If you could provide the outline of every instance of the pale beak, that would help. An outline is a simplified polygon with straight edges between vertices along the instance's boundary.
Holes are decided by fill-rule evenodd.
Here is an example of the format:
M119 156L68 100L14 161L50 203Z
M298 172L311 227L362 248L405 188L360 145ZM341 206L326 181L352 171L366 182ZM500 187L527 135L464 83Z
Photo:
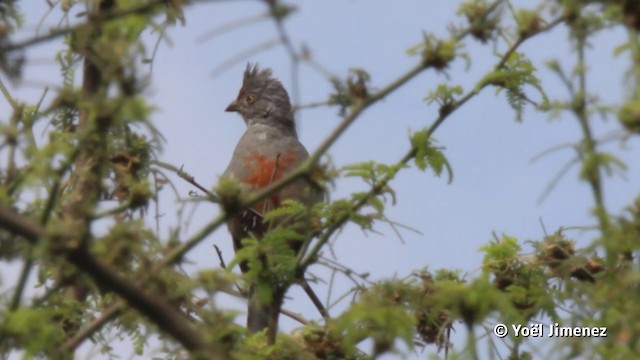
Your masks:
M239 105L236 99L229 104L225 110L227 112L239 112Z

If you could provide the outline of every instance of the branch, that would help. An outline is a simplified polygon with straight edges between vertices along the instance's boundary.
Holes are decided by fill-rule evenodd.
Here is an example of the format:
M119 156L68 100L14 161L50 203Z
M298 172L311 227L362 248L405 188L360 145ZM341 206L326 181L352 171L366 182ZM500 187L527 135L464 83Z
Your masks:
M330 316L328 312L320 300L307 281L303 279L300 285L303 289L312 302L323 318L329 318Z
M46 233L43 227L27 218L21 216L6 206L0 205L0 224L2 228L14 234L17 234L23 236L33 244L35 244L37 240L44 237Z
M219 226L225 223L228 219L223 214L212 221L204 227L201 231L185 242L174 248L148 272L139 280L141 284L145 282L164 268L172 265L177 262L189 251L204 239ZM81 344L84 340L92 335L109 322L117 317L124 308L126 304L123 302L118 302L106 310L100 318L88 325L77 333L74 337L68 340L62 347L71 351ZM2 224L2 213L0 213L0 224ZM229 214L229 218L236 214Z
M62 345L61 349L63 353L75 351L76 348L86 339L90 337L98 331L109 322L117 318L123 311L126 303L121 301L119 301L105 309L100 316L87 324L77 332Z
M85 28L86 24L83 23L72 27L51 30L47 35L37 36L18 42L9 44L0 48L0 52L9 52L45 42L67 35ZM155 0L144 4L131 7L127 9L116 10L103 13L95 17L95 21L100 23L121 17L136 14L142 15L150 12L157 7L163 6L166 1L164 0Z
M11 312L17 310L20 305L21 299L30 274L33 268L34 262L33 249L29 247L25 256L26 258L21 271L18 282L15 288L13 296L9 308ZM58 186L54 186L51 190L43 212L40 219L40 224L45 227L49 220L54 207L54 203L58 197ZM37 113L44 98L48 90L46 88L43 95L37 105L34 113ZM55 184L59 184L59 180L56 180Z
M193 354L206 354L209 359L227 359L222 348L210 343L195 330L187 317L169 303L164 298L148 293L129 280L119 275L107 266L100 262L85 248L81 247L76 250L68 252L66 257L67 261L71 263L89 275L97 285L105 290L114 292L126 300L129 305L137 310L148 318L162 330L171 336Z
M192 353L205 355L211 359L227 359L225 352L214 344L209 344L193 327L186 317L163 298L156 296L145 291L133 282L122 276L97 259L83 246L76 246L63 249L62 254L67 262L73 265L91 277L100 288L118 294L132 307L148 318L163 331L170 335ZM47 235L45 229L39 224L17 214L4 206L0 206L0 224L14 234L22 236L34 244ZM116 315L112 314L106 318Z
M66 197L70 200L59 204L60 218L66 228L73 229L74 239L66 241L79 249L87 249L92 235L91 231L92 215L98 207L99 200L104 192L102 183L108 161L107 152L107 142L109 129L114 120L112 114L108 112L96 114L91 106L96 106L94 99L105 93L107 85L100 65L104 59L100 59L94 51L92 43L88 41L80 44L78 51L83 57L81 95L79 101L73 105L78 109L78 123L75 132L76 144L85 142L84 146L77 146L78 151L73 163L74 168L69 178L69 191ZM87 5L88 13L86 25L84 24L88 38L100 39L100 23L95 21L103 14L112 11L114 4L111 0L100 0L91 5ZM79 283L75 274L70 279L68 287L75 301L82 302L86 299L89 293L84 284ZM77 325L64 329L67 334L77 331Z
M122 301L119 301L105 309L100 316L88 324L79 331L71 338L66 341L62 347L62 350L68 351L72 351L76 348L86 339L90 337L98 331L109 322L118 317L124 310L126 303ZM304 317L288 309L282 308L280 313L304 325L310 323ZM230 295L245 299L246 299L246 295L239 291L225 290L221 291Z
M583 133L583 141L586 154L586 158L582 158L583 166L588 159L594 159L597 155L597 144L593 136L589 122L589 118L586 100L587 93L586 78L586 70L585 49L587 45L585 35L576 35L577 39L578 65L578 91L574 96L574 102L573 111L578 120ZM600 169L601 165L597 162L588 174L587 179L593 193L595 204L595 213L599 221L603 234L608 232L609 228L609 219L604 200L604 196L602 188L602 179Z
M292 94L292 100L295 105L300 102L300 88L299 73L300 57L295 50L285 29L283 21L295 8L280 4L276 1L266 1L270 9L270 13L275 22L276 28L281 42L290 58L291 64Z

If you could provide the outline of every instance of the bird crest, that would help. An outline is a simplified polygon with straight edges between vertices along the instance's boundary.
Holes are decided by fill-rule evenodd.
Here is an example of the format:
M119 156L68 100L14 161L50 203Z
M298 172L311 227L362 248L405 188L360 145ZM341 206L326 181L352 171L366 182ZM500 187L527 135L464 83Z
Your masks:
M245 92L250 90L256 92L264 91L268 86L273 84L277 84L277 86L282 87L282 85L279 81L272 77L272 71L270 68L260 69L258 64L254 64L248 63L244 73L242 87L240 91L239 97L240 99Z

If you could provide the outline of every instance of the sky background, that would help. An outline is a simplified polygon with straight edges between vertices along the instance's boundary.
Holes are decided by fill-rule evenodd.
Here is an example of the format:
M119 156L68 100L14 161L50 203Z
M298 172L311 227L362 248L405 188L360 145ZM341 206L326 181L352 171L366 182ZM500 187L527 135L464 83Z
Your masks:
M513 235L522 241L541 239L544 235L541 220L549 234L562 227L595 225L597 220L590 213L594 199L586 183L577 182L579 168L574 167L542 204L538 199L554 176L575 153L571 150L558 151L532 164L531 160L537 153L554 146L579 141L579 124L570 114L554 121L528 107L522 123L517 123L503 93L496 96L494 89L488 89L450 116L434 135L454 169L454 182L412 169L404 170L392 184L397 193L397 204L387 210L388 217L421 232L402 231L402 242L388 225L378 224L379 234L365 234L350 225L338 236L333 248L338 260L357 272L369 272L372 280L403 277L419 269L459 269L471 277L479 274L482 255L477 249L492 239L492 233ZM238 114L224 112L225 106L236 97L247 60L270 68L288 89L292 88L290 59L282 46L250 56L214 77L213 70L251 47L277 37L273 21L266 19L202 42L195 40L202 34L226 24L264 14L267 10L261 1L223 1L190 6L185 13L186 25L167 29L171 43L160 43L147 93L157 112L151 118L166 140L160 160L182 167L206 187L213 187L227 165L235 145L245 127ZM459 1L415 0L390 1L374 0L293 1L299 10L284 23L296 49L305 43L318 63L343 79L350 68L365 68L371 76L371 90L382 88L415 65L419 58L408 56L406 50L420 42L424 31L445 37L449 22L464 26L464 18L454 17ZM408 133L428 127L438 115L437 106L428 106L422 99L439 84L460 85L467 91L497 62L495 48L466 40L472 63L468 70L463 60L457 60L443 73L429 70L366 111L327 153L337 166L371 160L389 163L399 160L409 148ZM597 35L586 57L589 69L588 86L605 102L619 104L624 96L627 53L614 58L612 50L624 41L624 31L614 30ZM564 26L530 40L521 48L539 70L542 85L551 99L567 98L567 91L542 64L555 58L568 69L575 62ZM22 81L11 86L15 99L35 103L46 85L53 87L60 83L59 70L52 57L59 45L55 42L32 48ZM606 178L605 201L609 212L619 214L640 191L637 138L626 143L612 142L603 147L621 157L631 168L625 178ZM315 108L297 114L300 139L312 152L341 121L337 108ZM220 246L228 263L232 258L231 240L222 227L188 255L191 271L219 266L212 244ZM331 84L320 74L303 63L300 74L301 104L325 101L332 90ZM20 4L26 16L22 37L30 37L46 11L45 1L31 1ZM183 236L187 238L219 213L216 205L200 204ZM167 188L161 195L162 234L175 224L176 198ZM294 288L285 307L311 318L319 317L302 292ZM605 121L593 116L592 126L599 139L621 131L615 117ZM15 284L20 264L0 264L0 287L5 290ZM335 200L366 186L358 181L339 179L331 196ZM577 240L578 246L585 245L598 234L591 232L567 231L567 235ZM61 15L57 9L44 18L40 32L57 24ZM221 295L216 301L219 306L244 309L242 302ZM172 175L181 197L187 198L192 186ZM7 121L10 109L4 98L0 102L0 121ZM332 294L340 294L352 285L342 278L336 284ZM117 347L124 359L132 353L126 343ZM297 325L283 317L282 328L289 331ZM413 356L420 359L436 350L430 347ZM327 285L315 285L322 299L326 297ZM158 35L146 33L150 50ZM325 277L327 271L316 266L311 272ZM330 312L337 315L347 304L343 303ZM89 343L81 348L81 355L91 351ZM537 92L527 89L532 98L539 99ZM140 64L141 73L148 73L148 66ZM516 1L516 7L532 2ZM502 42L496 49L505 51Z

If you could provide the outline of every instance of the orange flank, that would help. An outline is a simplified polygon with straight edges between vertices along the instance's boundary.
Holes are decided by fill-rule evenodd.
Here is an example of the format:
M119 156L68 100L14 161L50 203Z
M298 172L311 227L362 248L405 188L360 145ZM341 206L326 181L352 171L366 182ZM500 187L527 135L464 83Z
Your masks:
M293 151L289 151L282 155L275 157L268 157L252 151L248 156L244 157L244 167L250 171L250 174L244 182L258 189L264 188L280 179L285 171L287 171L294 161L296 156ZM274 207L279 205L280 200L277 193L268 199L271 206L267 210L267 204L260 202L254 206L254 209L262 213Z
M258 188L263 188L278 180L282 177L283 171L286 171L295 159L295 155L291 150L286 153L278 157L267 157L263 155L252 152L243 159L245 168L250 170L251 174L246 180L246 183L250 184Z

